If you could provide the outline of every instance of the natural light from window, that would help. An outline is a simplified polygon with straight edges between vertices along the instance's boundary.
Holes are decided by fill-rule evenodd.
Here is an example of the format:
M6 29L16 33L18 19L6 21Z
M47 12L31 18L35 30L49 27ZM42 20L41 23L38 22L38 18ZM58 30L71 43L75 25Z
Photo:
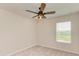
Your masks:
M56 41L59 42L71 43L71 22L69 21L65 22L62 22L56 23Z

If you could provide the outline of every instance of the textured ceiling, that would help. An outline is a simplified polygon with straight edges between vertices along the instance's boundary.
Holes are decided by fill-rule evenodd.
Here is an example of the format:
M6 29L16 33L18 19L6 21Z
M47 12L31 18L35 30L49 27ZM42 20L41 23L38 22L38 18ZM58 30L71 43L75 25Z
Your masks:
M38 7L41 5L37 3L15 3L17 4L13 3L15 4L9 3L11 4L0 4L0 9L4 9L8 11L12 12L25 17L30 18L33 16L35 16L35 14L24 11L26 10L30 10L38 12L36 11L38 11ZM47 17L48 18L60 16L69 14L74 13L79 11L79 4L75 3L47 3L47 4L46 8L44 12L51 11L55 10L56 12L56 14L46 15Z

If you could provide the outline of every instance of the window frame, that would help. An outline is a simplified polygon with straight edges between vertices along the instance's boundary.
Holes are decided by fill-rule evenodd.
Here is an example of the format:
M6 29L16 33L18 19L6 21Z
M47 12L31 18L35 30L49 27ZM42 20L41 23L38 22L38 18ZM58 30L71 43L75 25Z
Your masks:
M71 43L72 42L72 38L71 31L72 33L72 29L71 25L72 27L72 22L70 21L60 21L62 22L57 22L56 25L56 35L55 33L56 37L56 42L63 43ZM61 40L61 41L57 39L57 24L61 23L59 24L63 23L67 23L65 22L70 22L70 40L69 41Z

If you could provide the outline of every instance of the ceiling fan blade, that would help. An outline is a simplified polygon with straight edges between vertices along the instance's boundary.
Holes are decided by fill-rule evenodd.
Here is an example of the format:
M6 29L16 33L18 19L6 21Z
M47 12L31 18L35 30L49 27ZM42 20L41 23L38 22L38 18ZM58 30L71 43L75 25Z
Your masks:
M45 12L44 15L51 14L53 14L57 12L55 11L51 11L49 12Z
M45 19L48 17L44 16L41 18Z
M38 15L34 16L31 18L34 18L38 16Z
M46 6L46 4L45 3L41 3L40 10L43 11L44 11L44 10Z
M39 13L29 10L25 10L25 11L37 14Z

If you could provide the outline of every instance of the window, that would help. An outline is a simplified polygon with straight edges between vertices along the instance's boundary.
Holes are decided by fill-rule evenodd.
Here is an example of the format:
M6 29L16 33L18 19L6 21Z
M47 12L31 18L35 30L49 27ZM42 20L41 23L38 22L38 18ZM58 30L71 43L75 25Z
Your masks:
M56 41L59 42L71 43L71 22L69 21L67 22L62 22L56 23Z

